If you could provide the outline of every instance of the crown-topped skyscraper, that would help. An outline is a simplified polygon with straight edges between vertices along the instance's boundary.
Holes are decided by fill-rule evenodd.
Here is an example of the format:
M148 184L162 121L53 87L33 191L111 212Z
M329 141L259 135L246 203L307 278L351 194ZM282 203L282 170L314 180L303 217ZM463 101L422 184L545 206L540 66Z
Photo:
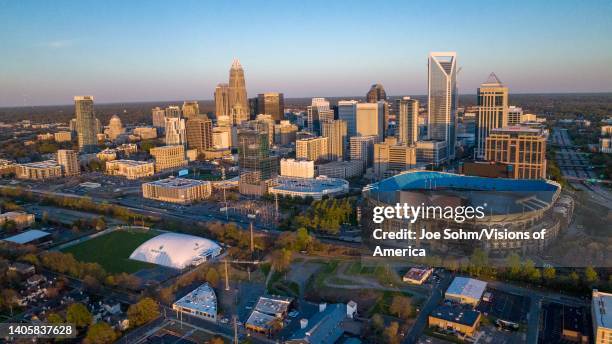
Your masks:
M230 69L229 84L229 109L233 124L236 125L248 120L249 112L249 108L244 75L244 71L238 59L235 58Z

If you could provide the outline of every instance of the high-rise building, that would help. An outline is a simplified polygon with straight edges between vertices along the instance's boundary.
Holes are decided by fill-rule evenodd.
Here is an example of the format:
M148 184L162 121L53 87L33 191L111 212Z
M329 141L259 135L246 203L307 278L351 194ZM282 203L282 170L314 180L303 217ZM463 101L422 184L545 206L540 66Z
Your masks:
M418 140L418 125L419 105L419 101L415 99L411 99L410 97L405 97L396 100L397 122L397 135L399 143L401 144L410 146L415 144Z
M370 136L355 136L350 138L350 160L359 160L363 162L364 169L371 167L374 159L374 144L380 139L375 134Z
M502 163L514 166L513 167L515 179L540 179L546 177L546 146L547 136L545 131L540 128L534 128L523 126L510 126L512 127L493 128L486 139L485 150L485 159L489 161Z
M200 111L199 110L199 105L197 101L184 101L182 108L182 113L185 118L188 118L199 115Z
M62 167L63 175L66 176L75 176L80 174L80 169L77 154L74 150L57 150L57 160L58 164Z
M166 118L172 117L175 118L180 118L181 116L181 108L178 106L170 106L165 109L165 114Z
M417 162L422 163L431 164L437 166L445 162L448 156L447 151L446 153L447 146L445 141L431 140L425 140L421 141L417 141L416 146Z
M94 112L94 100L93 96L74 96L78 141L79 150L87 153L94 152L98 143L97 138L96 120Z
M283 146L288 145L296 141L296 134L299 128L288 120L282 120L279 124L275 124L274 129L274 136L275 134L274 142L279 145Z
M347 141L347 125L346 121L342 120L334 120L327 122L321 123L322 127L322 136L328 138L328 148L329 160L341 160L344 158Z
M476 127L476 155L479 159L484 157L484 149L486 138L492 129L504 127L508 125L508 88L504 86L494 73L491 73L486 81L482 83L478 91L478 111Z
M241 171L240 180L241 184L260 185L264 181L275 177L278 173L278 159L270 155L268 132L250 128L244 128L239 130L237 134L238 146L238 160Z
M232 127L213 127L212 131L213 143L213 148L218 149L227 149L232 147Z
M349 137L356 136L357 134L356 126L357 106L358 102L355 100L342 100L338 102L338 119L346 121L347 125L347 132Z
M178 117L166 117L165 134L165 139L166 145L184 145L186 142L186 132L185 119Z
M376 103L379 101L385 101L387 100L387 96L385 91L383 85L379 83L375 84L373 84L368 92L367 91L366 98L368 103Z
M315 168L314 161L307 160L285 159L281 159L280 164L280 175L283 176L289 177L310 178L314 178L315 172Z
M521 107L513 106L509 106L508 109L508 121L507 125L517 125L521 123L521 118L523 115L523 110Z
M399 144L395 137L389 137L384 142L374 144L374 170L378 178L386 178L415 167L416 165L416 146L408 146L403 144Z
M446 152L449 159L453 159L455 155L456 135L456 130L457 118L456 119L458 93L457 94L456 77L457 71L456 56L456 52L433 52L429 54L428 65L428 133L429 139L433 140L444 141L447 147Z
M307 107L307 120L308 130L313 133L320 134L320 116L322 113L325 119L329 119L330 103L324 98L312 98L311 105ZM332 114L333 117L333 111Z
M196 149L199 155L200 154L213 147L213 136L212 121L205 115L197 115L199 116L194 116L188 119L186 123L186 128L187 144L190 149Z
M356 134L359 136L369 136L373 135L378 137L378 142L382 142L384 137L384 109L385 101L380 101L376 103L358 103L356 107Z
M269 146L272 147L274 143L274 130L275 122L271 115L265 114L258 114L255 120L248 122L248 126L257 130L261 131L265 131L268 135Z
M270 92L268 93L258 94L257 99L257 115L261 114L270 115L273 120L277 122L284 119L284 98L283 93L274 93Z
M249 107L245 82L244 71L238 59L235 59L232 64L230 70L228 90L229 104L229 111L233 124L241 124L249 119Z
M153 127L157 128L158 129L165 129L165 119L166 115L165 110L160 108L161 107L156 107L152 109L152 119Z
M315 137L311 138L296 140L296 158L301 159L314 161L318 161L327 160L329 156L328 151L328 137Z
M109 121L108 129L107 133L110 140L114 140L122 134L125 133L125 129L122 124L121 120L117 115L113 115Z
M229 85L225 83L220 83L216 86L214 95L215 105L215 114L218 119L222 116L226 116L229 118L230 114L229 95Z
M165 146L157 147L150 149L150 154L154 157L155 161L155 171L157 172L180 167L187 166L188 162L185 157L185 149L183 145L169 145Z

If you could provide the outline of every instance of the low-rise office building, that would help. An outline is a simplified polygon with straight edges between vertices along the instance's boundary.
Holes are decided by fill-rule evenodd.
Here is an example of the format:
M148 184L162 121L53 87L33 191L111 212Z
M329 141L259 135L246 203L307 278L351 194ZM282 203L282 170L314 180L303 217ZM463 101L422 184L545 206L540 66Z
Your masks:
M445 299L453 301L463 304L467 304L476 307L480 301L487 285L486 282L471 278L461 277L455 277L445 294Z
M16 174L17 178L21 179L38 180L44 180L62 177L62 166L58 164L56 160L47 160L45 161L22 164L17 165L16 170Z
M169 146L155 147L150 150L150 154L154 157L155 161L155 171L158 172L166 170L171 169L187 166L188 162L186 158L184 146L182 145L171 145Z
M104 149L96 154L96 156L99 160L106 161L111 161L117 159L117 151L114 149Z
M14 173L15 173L17 165L12 161L5 159L0 159L0 176L8 175Z
M172 308L176 311L192 315L206 320L215 321L217 320L217 297L212 287L207 283L206 282L175 302L173 304Z
M314 161L305 160L285 159L281 159L280 164L280 171L281 176L291 177L310 178L314 178L315 170Z
M122 160L114 160L110 161L106 161L106 173L110 175L123 176L127 178L132 180L146 177L154 175L154 163L146 161Z
M0 226L4 225L6 222L10 221L14 223L17 229L22 229L28 227L33 224L34 224L35 220L35 215L31 214L21 211L12 211L0 214Z
M599 292L596 288L592 293L592 305L591 309L593 325L593 331L594 343L612 343L612 293Z
M460 306L452 305L440 305L432 311L428 318L429 327L436 327L442 329L451 329L464 335L470 336L474 335L481 319L481 313L477 311Z
M54 140L59 143L64 142L70 142L72 139L72 133L69 131L62 131L54 133Z
M293 302L292 298L276 296L261 296L258 301L249 317L245 323L245 328L251 331L270 335L276 329L283 326L283 322Z
M403 281L411 284L420 285L424 283L431 275L433 272L433 268L425 268L411 267L402 278Z
M416 146L416 158L417 162L422 163L431 164L437 166L445 162L447 154L446 151L446 144L444 141L428 140L423 141L417 141Z
M183 204L187 204L199 201L210 197L212 192L212 187L210 181L204 181L191 179L170 177L168 178L142 184L143 197L146 198L162 201Z
M137 127L133 129L133 135L137 136L142 140L146 140L153 139L157 138L157 129L153 127Z

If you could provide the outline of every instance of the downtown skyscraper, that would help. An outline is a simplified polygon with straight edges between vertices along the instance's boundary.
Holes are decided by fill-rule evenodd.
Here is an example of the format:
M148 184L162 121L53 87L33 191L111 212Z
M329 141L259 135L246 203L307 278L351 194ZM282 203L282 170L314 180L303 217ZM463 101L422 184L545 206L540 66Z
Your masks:
M214 95L215 107L215 114L217 119L223 116L225 116L229 118L230 114L229 95L229 85L226 83L220 83L216 86Z
M494 73L491 73L488 78L481 86L478 90L478 113L476 127L476 157L480 158L484 158L485 152L485 147L486 139L493 128L494 129L508 126L508 88L504 86Z
M396 100L397 118L397 135L399 143L404 145L411 146L415 144L418 140L418 125L419 101L415 99L411 99L410 97L405 97Z
M270 115L272 119L276 122L278 122L284 119L284 97L283 93L270 92L257 95L257 114L261 114Z
M249 119L249 108L245 82L244 71L238 59L235 59L232 64L230 70L228 90L229 106L230 115L232 119L232 123L235 125L243 123Z
M450 159L455 158L456 131L457 119L457 101L458 95L456 83L457 65L455 52L431 52L428 61L428 136L430 140L442 141L445 142L446 150L444 157Z
M94 110L94 96L74 96L75 107L76 125L79 149L81 152L90 153L95 151L97 144L97 125Z

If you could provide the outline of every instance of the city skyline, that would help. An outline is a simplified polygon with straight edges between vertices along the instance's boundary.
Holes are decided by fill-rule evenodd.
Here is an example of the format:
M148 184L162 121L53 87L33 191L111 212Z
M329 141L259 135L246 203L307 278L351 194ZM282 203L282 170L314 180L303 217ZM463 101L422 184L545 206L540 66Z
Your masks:
M381 83L389 95L424 95L427 89L426 58L430 51L456 51L459 58L459 94L471 94L491 71L500 76L514 93L612 92L612 70L606 66L612 55L610 36L612 25L607 20L612 5L604 2L590 2L577 7L573 2L497 4L489 7L477 3L417 4L409 6L394 2L349 6L345 3L324 4L241 3L236 5L185 3L180 8L157 2L140 9L136 2L127 7L116 3L83 3L58 6L35 2L1 2L0 20L10 29L2 30L0 37L8 48L4 57L7 74L0 82L0 106L46 105L67 104L74 94L94 94L100 103L152 101L179 99L212 99L216 84L227 81L227 70L233 58L239 58L244 67L249 97L265 92L283 92L286 98L323 96L334 97L364 95L372 84ZM328 14L306 21L297 7L324 7ZM278 54L263 54L257 38L265 35L269 46L277 46ZM375 26L369 25L368 11L389 17ZM406 22L400 17L408 10L427 14ZM27 26L20 13L28 13L35 25ZM272 13L285 19L280 21L266 20ZM491 24L497 25L494 33L482 29ZM253 10L262 20L248 20ZM157 20L162 12L167 19L162 24ZM448 23L433 27L432 22ZM499 38L500 31L509 33Z

